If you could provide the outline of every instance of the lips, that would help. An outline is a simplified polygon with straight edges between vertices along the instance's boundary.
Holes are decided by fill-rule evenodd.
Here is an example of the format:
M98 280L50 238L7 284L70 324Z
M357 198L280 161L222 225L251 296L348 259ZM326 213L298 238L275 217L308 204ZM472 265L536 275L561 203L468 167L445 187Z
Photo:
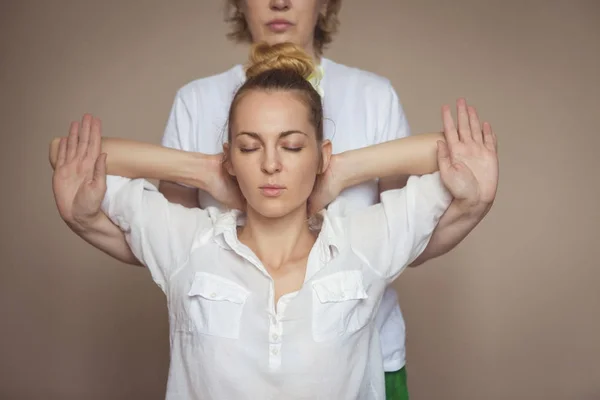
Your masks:
M285 187L280 185L266 185L260 187L261 192L264 196L269 197L277 197L281 195L285 189Z
M281 33L286 31L293 25L290 21L283 19L276 19L267 23L267 25L271 31L275 32L276 33Z

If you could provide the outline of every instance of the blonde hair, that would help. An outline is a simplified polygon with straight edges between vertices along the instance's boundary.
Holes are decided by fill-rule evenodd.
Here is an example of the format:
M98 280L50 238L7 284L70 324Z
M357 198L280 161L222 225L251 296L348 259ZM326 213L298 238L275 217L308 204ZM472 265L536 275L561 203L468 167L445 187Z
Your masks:
M334 34L337 32L339 25L338 15L341 8L342 0L328 0L325 14L319 14L317 23L314 29L313 42L314 52L317 57L321 56L327 45L332 42ZM226 0L225 17L225 21L230 24L232 29L227 35L228 38L239 43L252 43L252 38L248 24L242 11L242 0Z
M281 43L273 45L269 45L265 43L261 43L253 45L250 52L249 61L246 67L246 76L248 80L267 71L274 70L287 70L292 71L299 75L306 80L314 71L316 66L311 56L309 55L297 45L290 43Z
M271 45L260 43L252 46L246 72L247 79L236 92L230 106L228 130L228 141L231 142L232 136L231 127L237 105L243 96L247 93L254 90L271 91L288 91L293 93L306 105L310 122L315 129L317 142L321 142L323 138L323 110L321 96L307 79L314 71L316 67L312 58L300 47L292 43L282 43Z

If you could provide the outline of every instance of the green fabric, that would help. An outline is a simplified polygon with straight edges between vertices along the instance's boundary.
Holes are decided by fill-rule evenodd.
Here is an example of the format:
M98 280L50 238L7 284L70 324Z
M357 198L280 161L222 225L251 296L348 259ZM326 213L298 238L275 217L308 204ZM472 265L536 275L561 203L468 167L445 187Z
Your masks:
M386 400L408 400L409 398L408 390L407 385L407 379L406 368L404 367L398 371L390 372L385 372Z

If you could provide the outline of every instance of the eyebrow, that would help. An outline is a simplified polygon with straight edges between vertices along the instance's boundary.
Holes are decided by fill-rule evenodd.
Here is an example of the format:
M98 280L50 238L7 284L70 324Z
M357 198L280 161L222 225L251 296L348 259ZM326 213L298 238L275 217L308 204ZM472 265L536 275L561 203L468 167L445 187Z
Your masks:
M279 134L279 139L286 137L293 134L301 134L307 136L309 136L307 134L299 130L287 130L289 131L284 131ZM259 134L255 132L242 131L238 133L237 132L236 137L243 135L247 135L258 140L262 140L261 139Z

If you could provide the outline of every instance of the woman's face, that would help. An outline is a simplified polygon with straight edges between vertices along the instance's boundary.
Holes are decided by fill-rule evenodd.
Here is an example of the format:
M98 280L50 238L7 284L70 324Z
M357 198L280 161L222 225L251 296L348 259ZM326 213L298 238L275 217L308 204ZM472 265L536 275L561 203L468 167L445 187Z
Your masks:
M315 129L309 119L308 106L298 98L298 94L293 92L250 90L237 103L231 124L231 141L225 151L229 151L229 161L227 167L230 174L236 176L241 191L246 199L248 207L265 217L272 218L282 217L302 208L306 209L306 202L313 189L320 164L326 167L331 153L331 145L328 140L318 144Z
M303 47L309 54L313 54L313 37L319 14L326 12L327 0L245 0L243 4L243 12L254 43L263 42L270 44L285 42L291 42Z

